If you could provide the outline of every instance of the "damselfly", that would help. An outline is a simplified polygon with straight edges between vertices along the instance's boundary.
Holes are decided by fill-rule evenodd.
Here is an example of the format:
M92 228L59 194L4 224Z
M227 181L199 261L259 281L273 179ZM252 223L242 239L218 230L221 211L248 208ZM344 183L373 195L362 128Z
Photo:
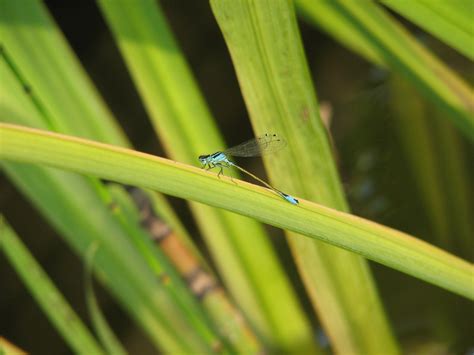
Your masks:
M297 199L275 188L263 180L229 160L228 156L243 157L253 157L276 152L285 146L286 142L275 134L267 134L250 140L233 147L227 149L223 151L219 151L212 154L198 156L203 168L207 170L217 167L219 168L218 177L223 173L223 169L232 167L236 168L260 182L283 198L287 201L295 205L299 203Z

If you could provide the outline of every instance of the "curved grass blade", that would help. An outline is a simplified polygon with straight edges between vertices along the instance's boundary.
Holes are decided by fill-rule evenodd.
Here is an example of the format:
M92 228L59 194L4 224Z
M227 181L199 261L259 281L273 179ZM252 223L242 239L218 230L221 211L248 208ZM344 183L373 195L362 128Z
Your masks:
M69 136L7 124L0 124L0 158L13 161L26 162L59 168L112 180L122 183L153 189L182 198L189 199L251 217L268 224L314 238L359 254L365 257L423 280L470 299L474 300L474 290L472 286L474 268L472 264L431 245L406 234L370 221L322 206L303 199L297 209L264 188L241 181L237 185L229 179L218 179L215 175L198 168L143 153Z
M108 354L126 355L127 353L111 329L101 311L94 292L93 283L93 267L95 253L99 247L99 243L92 243L86 253L84 269L85 291L85 296L88 309L95 331Z
M36 301L45 313L48 318L73 351L79 354L105 354L105 353L93 336L64 298L19 238L6 222L0 214L0 248L4 253Z
M27 354L26 350L21 349L17 346L5 338L1 336L0 337L0 355L20 355Z

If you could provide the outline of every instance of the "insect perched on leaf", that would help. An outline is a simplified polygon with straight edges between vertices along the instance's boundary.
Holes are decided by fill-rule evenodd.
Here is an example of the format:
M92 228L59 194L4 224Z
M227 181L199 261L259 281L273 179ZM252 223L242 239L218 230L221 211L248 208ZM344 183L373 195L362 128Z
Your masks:
M260 182L269 188L290 203L296 205L299 203L297 199L275 188L266 182L229 160L229 156L240 157L254 157L273 153L280 150L286 146L286 142L276 134L265 134L265 135L249 140L238 145L227 149L223 151L219 151L212 154L199 156L199 159L203 168L207 170L217 167L219 168L218 177L223 173L223 169L232 167L236 168Z

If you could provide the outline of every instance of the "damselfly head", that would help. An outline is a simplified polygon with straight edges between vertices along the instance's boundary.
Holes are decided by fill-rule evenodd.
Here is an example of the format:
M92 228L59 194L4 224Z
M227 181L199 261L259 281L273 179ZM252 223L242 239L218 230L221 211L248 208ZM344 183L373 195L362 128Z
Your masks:
M207 164L209 156L210 155L200 155L198 158L201 164L202 166L203 164L203 166Z

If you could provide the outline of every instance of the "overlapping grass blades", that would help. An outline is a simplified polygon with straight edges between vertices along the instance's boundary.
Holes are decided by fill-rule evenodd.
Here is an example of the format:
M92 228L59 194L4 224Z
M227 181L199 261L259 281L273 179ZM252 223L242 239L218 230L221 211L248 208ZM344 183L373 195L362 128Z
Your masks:
M4 144L0 153L0 158L10 161L26 162L49 166L152 189L178 197L188 199L248 216L263 222L336 245L413 276L434 284L470 299L474 299L472 284L473 265L465 261L406 234L378 224L301 199L299 207L290 204L264 188L241 181L236 185L228 178L219 179L213 174L191 166L150 155L82 139L8 124L0 124L0 136Z
M117 256L117 250L111 251L109 246L127 245L123 250L130 249L130 253L135 253L127 240L127 233L117 222L116 216L111 216L104 196L109 195L100 182L48 169L4 163L3 167L9 176L60 232L79 254L84 254L88 244L95 240L102 240L101 254L112 253L107 261L102 257L98 258L98 270L103 272L102 276L122 303L145 329L157 346L168 351L184 351L191 349L209 349L220 342L210 328L209 320L203 316L201 307L189 292L180 292L177 297L170 295L166 288L157 285L138 254L128 260L126 255ZM72 54L41 4L36 1L14 2L2 1L0 22L2 38L1 68L2 78L2 121L8 121L61 131L121 145L128 144L95 92ZM144 268L142 276L126 278L136 270L134 262ZM116 238L116 245L104 241L107 237ZM182 301L192 306L183 312ZM191 330L190 337L182 339L180 333L187 333ZM163 326L167 314L172 321ZM180 278L174 278L173 282L181 284ZM148 314L144 317L143 310L149 307ZM167 217L173 219L172 213L166 212ZM144 308L137 308L135 304L142 304ZM145 283L143 278L152 277ZM164 205L161 210L170 210ZM169 299L161 304L160 299ZM130 286L142 282L141 286ZM72 82L64 83L65 78Z
M99 1L100 7L112 31L148 112L151 120L169 156L178 161L195 164L199 155L213 152L223 148L224 144L185 61L157 4L151 1ZM298 347L303 351L316 351L309 324L300 307L292 289L261 226L255 221L204 206L191 203L192 211L227 287L259 333L270 347L290 351ZM268 282L267 274L272 274L272 282Z
M279 154L278 159L266 159L266 166L273 182L283 190L343 211L348 210L333 159L326 129L319 117L319 109L304 56L293 7L288 1L266 1L254 2L230 0L212 0L213 10L227 43L256 134L260 135L268 130L284 134L289 143L286 151ZM397 347L382 309L365 260L351 253L289 233L288 241L310 297L334 349L341 354L346 353L375 354L383 352L387 354L397 354ZM365 331L369 327L374 327L371 333Z
M373 1L361 0L356 2L348 0L337 1L327 0L314 1L310 0L298 0L296 3L309 20L322 28L340 42L378 64L385 66L395 71L408 80L435 105L447 113L446 117L450 119L469 139L474 140L474 106L472 102L472 90L463 80L420 44L398 23Z
M65 340L74 351L79 354L89 354L93 353L99 355L105 353L76 314L50 279L25 246L20 239L6 222L2 216L0 216L0 248L9 260L27 286L31 291L33 296Z
M412 162L413 173L419 182L423 181L420 191L425 202L430 200L430 206L426 206L437 229L433 233L433 240L445 237L446 246L459 244L457 251L467 256L471 248L467 247L472 228L467 217L472 211L472 207L463 199L469 189L469 184L465 177L467 165L460 148L460 137L446 124L435 122L440 119L444 119L451 114L439 108L445 105L443 97L428 97L426 105L433 103L435 107L428 109L438 117L422 122L418 118L411 119L409 109L413 108L416 116L421 103L414 96L408 98L406 91L418 89L422 94L419 81L423 81L423 70L432 71L431 79L439 82L439 86L454 95L462 93L459 98L473 96L472 89L465 83L448 67L436 58L428 49L424 48L379 6L361 0L360 5L369 9L367 13L380 21L380 26L370 27L350 11L351 5L344 1L337 3L324 0L317 2L298 0L299 8L310 22L316 24L341 43L375 64L389 69L394 72L394 82L389 78L390 91L397 103L390 105L395 111L396 126L410 136L403 137L403 146L418 150L418 154L409 156L408 160ZM432 25L443 19L450 22L455 28L450 32L451 40L468 45L474 41L473 34L466 21L470 11L463 11L468 5L468 1L436 2L415 1L409 2L387 0L382 2L391 7L412 9L411 15L422 21L417 10L424 12L423 23L433 31ZM381 36L386 37L388 28L397 29L399 44L411 45L405 49L401 46L388 46L375 39L376 32ZM458 201L453 204L455 211L450 208L450 216L434 217L438 208L447 208L446 201ZM466 108L467 120L473 120L472 101L468 99ZM453 233L440 224L446 224L448 220L457 220L452 227L460 233ZM412 64L408 67L402 66L403 59L395 60L406 56L412 58ZM445 169L437 173L433 172L434 167L444 167L453 163L453 170ZM401 92L396 92L400 85L406 87L402 95L409 100L400 100ZM444 143L434 142L434 137L429 135L428 129L432 130L439 141ZM439 207L440 197L444 201L445 207ZM471 38L453 35L460 32ZM434 184L438 184L437 189L428 191ZM446 188L440 189L441 180L442 179ZM437 152L431 151L435 145ZM447 181L456 179L456 183ZM441 175L449 174L450 178ZM435 30L441 31L443 26ZM457 83L454 87L449 83ZM419 153L420 148L425 154ZM442 7L446 11L439 11ZM439 236L444 233L444 237Z
M472 1L468 0L435 1L425 0L401 1L391 0L380 0L385 5L413 22L469 58L474 61L474 48L473 44L474 36L474 28L472 24L474 9Z
M94 263L96 273L162 352L258 352L262 341L272 350L291 352L317 352L309 324L290 285L257 220L287 229L288 238L312 296L317 290L326 327L335 318L339 323L330 331L331 345L338 352L391 353L397 352L361 257L333 247L341 247L473 300L472 264L405 234L301 199L299 207L290 205L267 190L239 181L235 184L187 165L91 142L0 124L0 167L82 257L98 239L101 247ZM307 71L292 10L287 1L213 1L214 5L229 5L217 16L231 51L256 134L274 131L286 136L290 148L276 159L264 161L273 184L288 193L347 211ZM14 1L0 0L0 90L0 120L87 138L119 146L129 146L41 3L35 0ZM225 147L159 8L153 0L121 1L101 1L100 6L107 19L155 127L169 154L178 161L194 165L196 156ZM377 4L363 0L357 5L345 0L298 1L320 24L339 40L375 62L402 74L448 114L467 136L472 137L472 92L462 81L418 44ZM228 312L229 301L215 296L197 302L161 253L156 251L138 225L137 212L120 185L107 186L95 177L147 187L190 200L196 218L230 289L250 319L260 339ZM420 183L429 185L424 191L433 222L433 235L444 246L470 245L467 182L462 180L464 167L455 136L443 124L432 128L438 142L431 142L425 123L418 121L416 134L424 139L423 150L427 165L412 163ZM453 14L462 15L453 7L422 22L419 15L432 5L421 0L413 0L420 6L411 19L440 38ZM154 199L174 230L186 234L168 204L160 197ZM456 48L466 42L467 36L454 36L448 43ZM453 182L444 196L435 195L446 180ZM462 20L449 24L451 33L464 30ZM68 170L92 176L82 177L47 166ZM410 128L411 122L401 122L401 132ZM189 240L185 242L195 254L199 253ZM244 215L251 219L213 208L216 207ZM457 204L447 212L445 201ZM303 237L300 233L330 244L325 244ZM343 300L351 288L353 300ZM349 268L354 277L341 277ZM435 181L429 179L428 170L437 176ZM21 260L21 253L18 248L12 253ZM440 163L446 171L436 171ZM436 143L443 146L433 153Z

